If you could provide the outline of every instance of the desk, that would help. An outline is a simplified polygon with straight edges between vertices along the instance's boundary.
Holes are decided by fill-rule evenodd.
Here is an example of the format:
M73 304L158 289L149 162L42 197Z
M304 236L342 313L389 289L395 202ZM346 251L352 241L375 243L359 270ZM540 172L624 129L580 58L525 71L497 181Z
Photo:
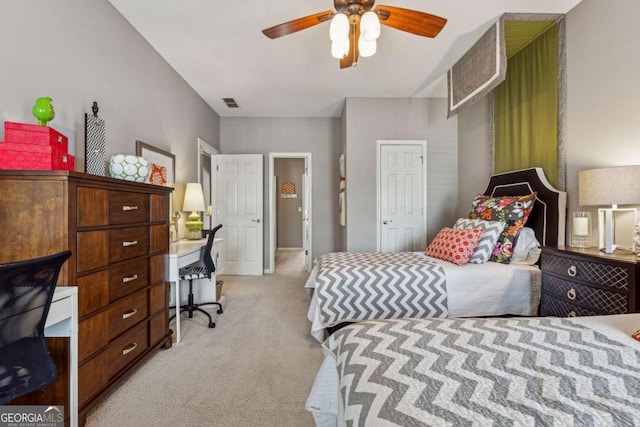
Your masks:
M70 400L69 417L71 427L78 427L78 309L78 289L74 286L57 286L55 290L52 302L45 325L45 335L52 337L69 337L70 341L69 380L69 402Z
M201 252L206 245L207 239L202 239L198 240L181 240L170 245L170 250L168 259L169 263L169 281L174 284L175 296L175 303L177 307L180 305L180 288L179 269L186 266L200 261L201 257ZM179 307L176 311L176 344L180 342L180 314ZM213 246L224 240L223 238L214 238ZM215 293L215 272L212 277L214 291ZM215 261L215 255L216 251L212 247L212 255Z

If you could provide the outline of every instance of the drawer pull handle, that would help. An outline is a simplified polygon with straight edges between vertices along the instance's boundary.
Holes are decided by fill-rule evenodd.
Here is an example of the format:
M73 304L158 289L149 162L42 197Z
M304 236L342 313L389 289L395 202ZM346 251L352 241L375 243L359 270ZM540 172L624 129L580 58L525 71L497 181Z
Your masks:
M63 140L62 136L59 135L57 139L58 144L59 143L62 143L63 141Z
M122 355L124 356L133 351L137 348L137 344L138 343L134 342L122 350Z
M122 207L123 212L124 211L129 211L138 210L138 206L128 206L126 205Z
M134 275L126 277L125 276L122 280L122 283L127 283L131 281L136 280L138 277L138 275L134 274Z
M575 311L571 311L569 312L567 317L577 317L577 313Z
M575 289L573 288L568 291L567 292L567 297L572 300L574 300L576 299L577 293Z
M577 268L573 265L568 268L567 273L569 276L574 277L577 275Z
M122 318L123 320L135 315L139 311L136 309L134 309L130 311L122 314Z
M122 246L125 247L133 246L138 244L138 241L136 240L132 240L134 241L124 241L122 242Z

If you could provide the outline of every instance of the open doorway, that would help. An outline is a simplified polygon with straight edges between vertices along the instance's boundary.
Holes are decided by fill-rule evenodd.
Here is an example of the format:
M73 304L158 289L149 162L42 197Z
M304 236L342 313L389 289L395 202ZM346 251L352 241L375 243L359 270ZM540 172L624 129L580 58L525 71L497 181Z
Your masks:
M310 271L311 247L311 153L270 153L269 171L270 189L270 272L285 270L292 271Z

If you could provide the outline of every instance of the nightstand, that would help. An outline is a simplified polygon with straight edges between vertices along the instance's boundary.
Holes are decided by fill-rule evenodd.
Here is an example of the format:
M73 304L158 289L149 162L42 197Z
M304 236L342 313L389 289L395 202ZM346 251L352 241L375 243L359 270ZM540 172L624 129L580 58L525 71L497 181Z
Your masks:
M540 315L566 317L609 314L619 314L640 311L640 269L637 256L633 253L620 251L613 254L606 254L594 248L546 247L542 249L541 261L542 281L542 296L540 304Z

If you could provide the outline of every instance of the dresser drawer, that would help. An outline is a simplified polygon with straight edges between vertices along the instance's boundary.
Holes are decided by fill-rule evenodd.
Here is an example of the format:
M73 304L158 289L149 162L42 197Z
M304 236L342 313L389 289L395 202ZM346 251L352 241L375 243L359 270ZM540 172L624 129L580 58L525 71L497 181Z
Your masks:
M622 314L627 312L628 306L628 298L626 294L588 286L566 280L547 274L543 274L542 279L544 292L569 303L587 307L599 314Z
M109 313L105 310L85 319L79 323L79 332L78 336L79 348L78 357L80 362L82 362L98 351L106 346L109 342Z
M79 367L78 371L78 375L81 380L78 381L78 405L82 405L108 385L110 376L109 371L109 358L107 352L103 352Z
M628 292L629 288L630 273L628 267L610 263L591 261L576 259L543 253L541 260L541 271L553 273L568 280L578 280L587 283L608 287L621 292Z
M84 231L78 232L76 236L77 244L77 274L90 270L107 266L109 262L109 232L106 230L97 230L95 231Z
M109 224L113 225L126 224L132 224L149 222L150 218L149 207L149 195L140 193L129 192L109 191Z
M126 330L143 320L148 316L148 292L146 289L137 292L112 304L109 310L109 340L113 339Z
M110 268L109 273L109 300L114 301L146 286L149 284L149 262L147 258L144 258L119 264Z
M571 317L580 316L592 316L601 314L592 310L560 300L549 294L543 292L541 298L540 309L540 315L543 316Z
M146 226L142 227L135 227L109 230L109 258L112 263L129 259L135 257L146 255L149 250L149 227Z
M113 376L134 360L149 347L148 342L148 322L142 322L131 330L119 337L110 344L108 349L109 367L109 375Z
M108 190L89 187L79 186L76 191L77 203L77 210L76 215L78 228L87 227L108 226Z
M108 270L101 270L101 271L88 275L77 278L78 296L78 316L81 318L109 304L109 274Z

